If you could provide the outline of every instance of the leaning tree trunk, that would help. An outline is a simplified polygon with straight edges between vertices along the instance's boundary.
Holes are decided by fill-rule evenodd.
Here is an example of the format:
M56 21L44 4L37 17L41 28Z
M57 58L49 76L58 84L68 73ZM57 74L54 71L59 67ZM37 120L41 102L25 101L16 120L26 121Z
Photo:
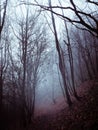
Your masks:
M61 74L63 82L65 92L68 105L71 106L72 103L69 92L68 91L68 87L66 81L65 68L65 64L63 59L61 58L63 58L62 55L62 48L61 50L60 45L58 39L56 28L54 17L52 11L52 7L51 9L51 13L52 21L54 32L55 38L56 48L58 53L59 61L59 67ZM51 6L51 0L49 2L49 6Z

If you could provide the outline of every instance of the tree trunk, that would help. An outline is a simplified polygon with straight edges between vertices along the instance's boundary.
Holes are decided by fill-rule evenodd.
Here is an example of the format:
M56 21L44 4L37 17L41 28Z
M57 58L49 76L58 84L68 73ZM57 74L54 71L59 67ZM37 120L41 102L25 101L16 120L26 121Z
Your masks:
M66 83L65 69L65 65L63 64L65 64L63 59L61 58L63 58L62 55L62 51L59 44L57 33L56 29L55 20L52 12L51 13L52 21L54 32L55 38L56 48L58 53L59 61L59 67L61 74L62 78L65 91L66 95L67 102L70 107L72 104L72 102L68 91L68 87ZM49 6L51 6L51 0L49 2ZM52 10L52 8L50 9Z

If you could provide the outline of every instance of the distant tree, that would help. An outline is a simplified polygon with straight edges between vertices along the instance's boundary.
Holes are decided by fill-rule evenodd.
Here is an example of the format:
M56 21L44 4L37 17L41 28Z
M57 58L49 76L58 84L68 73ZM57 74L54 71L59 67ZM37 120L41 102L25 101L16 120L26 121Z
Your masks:
M73 34L74 37L73 38L75 42L78 46L77 45L77 49L78 55L77 53L79 66L80 73L81 77L80 75L82 82L83 80L84 82L86 71L84 75L83 72L84 72L82 68L83 64L86 66L83 68L86 68L88 77L90 78L88 79L93 79L95 76L96 78L97 64L96 60L97 54L96 50L94 46L95 43L97 48L96 39L97 41L97 38L93 36L93 35L86 31L80 31L76 29ZM96 40L94 40L95 38Z
M27 12L26 17L19 21L19 25L18 23L19 29L19 34L15 37L18 39L19 43L19 47L18 54L19 62L21 70L20 79L21 77L20 84L21 97L22 107L22 120L23 120L25 124L26 122L31 123L31 120L34 118L35 106L36 89L39 79L40 67L44 61L45 54L45 50L47 46L46 32L43 24L41 27L39 23L37 23L39 15L39 14L32 16L29 15L29 9L27 9Z

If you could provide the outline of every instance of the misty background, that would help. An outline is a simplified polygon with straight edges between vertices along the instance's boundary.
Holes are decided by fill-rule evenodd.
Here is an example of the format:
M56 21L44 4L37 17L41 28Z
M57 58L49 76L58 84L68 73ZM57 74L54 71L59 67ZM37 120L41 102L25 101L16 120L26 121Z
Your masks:
M0 15L0 107L1 105L0 111L2 111L8 115L8 118L11 111L12 115L12 119L19 118L23 120L27 120L31 121L35 117L40 115L45 114L53 113L65 108L65 106L71 106L73 98L79 101L79 96L77 93L77 89L82 83L86 81L95 79L98 75L98 8L96 0L95 2L96 4L89 3L84 0L79 1L77 0L72 1L66 0L67 1L62 0L46 1L48 0L40 1L30 1L24 0L26 1L14 0L16 1L8 0L1 0L0 7L1 14Z

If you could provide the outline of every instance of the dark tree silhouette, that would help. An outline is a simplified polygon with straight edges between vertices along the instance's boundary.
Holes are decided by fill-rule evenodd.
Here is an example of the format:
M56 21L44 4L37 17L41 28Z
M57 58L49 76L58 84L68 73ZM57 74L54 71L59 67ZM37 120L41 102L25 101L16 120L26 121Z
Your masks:
M29 4L34 6L38 6L44 9L45 10L49 11L58 16L62 19L72 23L73 24L78 28L80 29L89 31L89 32L98 37L98 12L97 14L98 10L98 2L95 2L90 0L84 1L84 4L91 4L92 6L96 6L95 11L90 10L90 12L85 12L85 10L82 10L79 8L78 7L75 3L74 0L69 0L70 4L69 6L66 6L66 3L65 6L56 6L48 5L50 6L40 5L37 1L37 0L36 1L36 4L30 3L25 3L24 1L24 4ZM60 9L65 10L63 11L69 10L73 12L74 16L76 16L75 20L74 18L71 18L65 14L63 16L62 14L55 11L52 9ZM82 25L81 27L77 25ZM93 21L93 25L92 23L91 21Z
M6 0L4 3L4 8L3 6L4 13L3 11L3 16L1 18L1 11L0 14L0 37L1 37L1 33L3 29L5 21L6 13L7 8L8 0ZM1 4L0 6L0 12L1 10ZM2 38L0 38L0 39L1 39Z
M62 51L62 47L61 49L60 45L57 34L56 28L55 21L52 11L51 11L52 22L54 31L55 40L56 48L58 53L59 61L59 67L61 74L63 82L64 90L65 92L68 105L71 106L72 103L69 92L68 91L68 87L66 81L66 72L64 60L64 56ZM51 0L49 2L49 6L51 6ZM52 8L50 9L52 10Z

